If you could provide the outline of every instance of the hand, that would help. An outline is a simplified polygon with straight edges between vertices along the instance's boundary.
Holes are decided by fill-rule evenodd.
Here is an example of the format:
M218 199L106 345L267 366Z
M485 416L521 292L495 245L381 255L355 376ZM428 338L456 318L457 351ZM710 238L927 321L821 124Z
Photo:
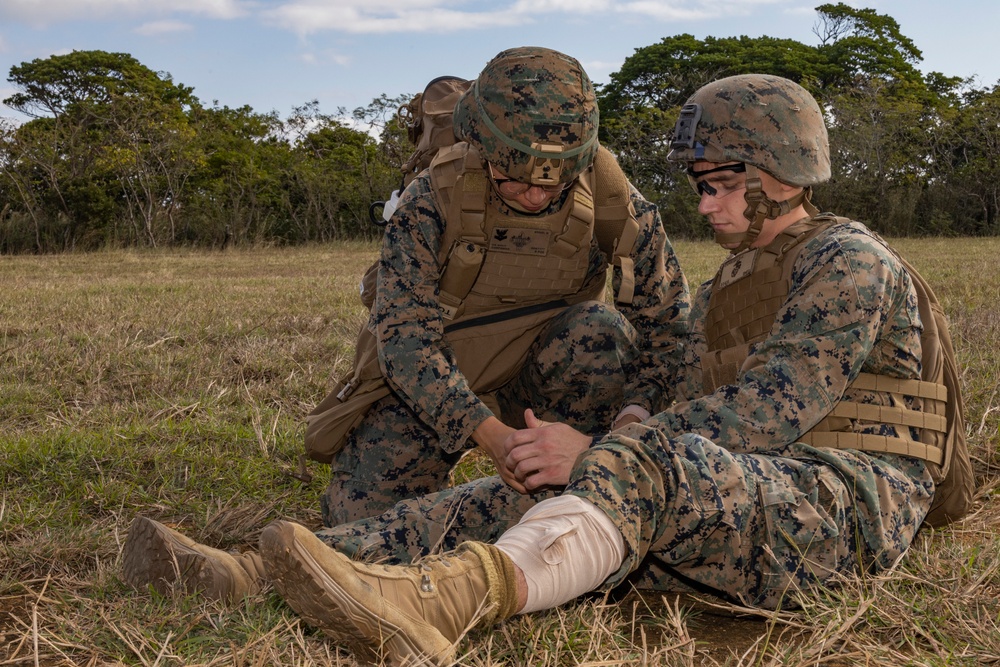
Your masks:
M498 474L506 483L521 494L525 494L529 492L522 483L516 478L513 470L508 469L506 463L507 451L505 447L505 442L509 436L516 432L514 428L508 426L492 415L481 423L473 433L473 439L491 459Z
M504 444L507 454L504 467L530 492L545 486L565 486L569 481L570 474L579 455L590 446L592 438L563 423L546 423L537 419L529 408L525 413L525 422L528 428L516 431L507 438Z

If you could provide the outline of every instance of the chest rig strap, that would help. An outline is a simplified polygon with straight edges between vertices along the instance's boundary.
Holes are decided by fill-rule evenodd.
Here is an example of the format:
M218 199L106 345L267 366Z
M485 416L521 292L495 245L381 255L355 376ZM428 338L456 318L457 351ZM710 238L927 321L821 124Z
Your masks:
M617 303L632 304L635 292L635 279L634 262L631 256L640 234L640 227L632 201L629 182L616 159L605 147L601 146L595 156L594 163L595 226L594 235L609 264L620 268L621 282L615 297Z
M431 164L431 181L441 211L445 214L445 227L438 260L442 269L439 279L439 300L445 319L454 319L479 274L485 257L487 242L485 226L487 197L490 188L478 153L467 144L459 143L440 151Z

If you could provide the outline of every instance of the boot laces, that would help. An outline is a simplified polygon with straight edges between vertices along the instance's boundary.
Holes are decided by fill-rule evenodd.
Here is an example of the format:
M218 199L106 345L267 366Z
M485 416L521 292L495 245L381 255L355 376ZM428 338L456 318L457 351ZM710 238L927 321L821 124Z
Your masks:
M419 562L411 564L421 572L420 586L421 592L430 593L434 592L435 588L429 573L434 573L434 566L443 566L451 569L452 565L450 558L439 555L427 557Z

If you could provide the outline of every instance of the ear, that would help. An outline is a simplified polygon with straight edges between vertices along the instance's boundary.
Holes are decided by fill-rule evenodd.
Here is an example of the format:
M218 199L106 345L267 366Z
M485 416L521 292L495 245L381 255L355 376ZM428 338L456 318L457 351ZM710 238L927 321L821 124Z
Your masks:
M804 190L804 188L800 186L789 185L772 177L779 191L784 195L781 199L786 199Z
M776 179L772 176L770 179L771 183L771 187L765 186L765 192L770 191L772 198L778 201L785 201L795 196L805 189L799 186L790 185Z

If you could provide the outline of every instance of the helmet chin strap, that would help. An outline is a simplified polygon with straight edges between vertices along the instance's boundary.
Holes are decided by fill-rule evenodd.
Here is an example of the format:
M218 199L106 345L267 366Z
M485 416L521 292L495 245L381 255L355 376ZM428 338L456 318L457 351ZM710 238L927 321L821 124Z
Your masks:
M734 244L738 244L730 250L732 254L737 254L751 247L761 233L765 220L775 219L788 213L803 204L810 217L818 215L819 211L810 203L811 188L806 188L789 199L779 202L770 199L763 191L759 170L754 165L746 164L746 192L744 196L747 206L743 215L751 223L746 231L737 233L715 233L715 241L724 247Z

